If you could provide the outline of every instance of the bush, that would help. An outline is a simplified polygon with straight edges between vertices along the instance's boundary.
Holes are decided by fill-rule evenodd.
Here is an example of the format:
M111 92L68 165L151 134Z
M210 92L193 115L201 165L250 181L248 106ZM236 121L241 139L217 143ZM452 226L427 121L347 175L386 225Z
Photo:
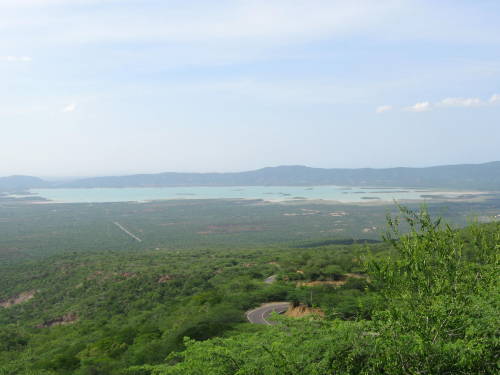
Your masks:
M362 301L367 302L372 320L348 321L280 318L281 325L249 334L240 335L226 339L213 339L202 342L186 340L186 351L170 357L170 363L147 369L154 375L220 375L227 374L250 375L258 374L281 375L294 375L311 374L317 375L420 374L497 374L498 337L494 327L500 327L498 318L500 225L488 228L476 226L464 233L455 230L438 220L432 220L425 209L416 213L401 207L402 219L410 229L405 235L399 232L400 218L388 218L389 230L384 240L394 248L393 256L381 259L373 258L368 261L370 288L378 292L372 292ZM355 309L354 299L345 299L337 308L348 314Z

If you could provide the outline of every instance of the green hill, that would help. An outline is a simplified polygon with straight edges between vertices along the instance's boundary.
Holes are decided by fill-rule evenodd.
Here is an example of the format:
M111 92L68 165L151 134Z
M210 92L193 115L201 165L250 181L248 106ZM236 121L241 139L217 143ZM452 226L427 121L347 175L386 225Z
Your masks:
M498 338L495 331L498 326L498 262L499 224L477 225L457 231L429 218L428 214L404 211L402 219L414 228L408 234L400 235L393 221L393 231L386 243L364 245L328 245L309 248L296 248L271 246L232 250L213 248L194 250L107 251L100 253L58 255L40 260L27 259L15 264L0 264L0 374L75 375L131 375L266 374L282 375L469 374L497 374ZM250 325L245 320L244 311L267 301L285 301L321 309L324 317L286 318L276 327ZM270 275L277 275L277 281L271 285L262 281Z
M20 191L25 189L36 188L40 188L52 186L49 182L43 180L37 177L17 175L13 175L15 176L0 177L0 191Z
M332 169L314 168L303 166L283 166L262 168L258 170L232 173L186 173L168 172L156 174L143 174L119 176L108 176L79 179L69 182L48 182L36 177L24 176L13 176L0 178L0 191L9 191L23 189L50 187L73 188L126 187L203 186L293 186L316 185L372 186L383 187L431 187L461 189L500 190L500 162L489 162L491 163L438 166L422 168L408 168L404 167L381 169L366 168L358 169Z
M352 169L331 169L313 168L302 166L290 166L270 167L252 171L233 173L175 173L171 172L156 174L147 174L124 176L100 177L77 180L63 185L65 187L139 187L162 186L241 186L260 185L265 186L272 185L276 186L305 185L325 185L413 187L438 187L460 189L476 189L493 190L500 189L500 161L491 163L442 166L424 168Z

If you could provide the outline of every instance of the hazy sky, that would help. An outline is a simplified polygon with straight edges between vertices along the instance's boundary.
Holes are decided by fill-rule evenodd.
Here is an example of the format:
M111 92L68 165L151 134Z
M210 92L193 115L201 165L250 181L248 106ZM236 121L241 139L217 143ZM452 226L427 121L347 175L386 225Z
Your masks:
M0 0L0 175L27 174L46 176L75 176L170 171L233 171L288 164L297 164L321 167L364 167L419 166L500 160L500 0L49 0Z

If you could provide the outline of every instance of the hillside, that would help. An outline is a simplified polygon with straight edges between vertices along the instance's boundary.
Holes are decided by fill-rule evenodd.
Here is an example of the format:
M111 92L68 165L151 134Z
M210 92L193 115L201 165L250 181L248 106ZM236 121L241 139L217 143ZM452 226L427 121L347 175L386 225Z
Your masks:
M500 161L481 164L471 164L440 166L421 168L408 168L404 167L381 169L366 168L358 169L332 169L314 168L303 166L290 166L268 167L252 171L228 173L186 173L168 172L156 174L143 174L119 176L110 176L86 178L63 183L50 183L35 177L15 176L0 178L0 191L29 188L52 187L70 188L125 187L204 186L282 186L305 185L330 185L394 187L426 187L464 189L495 190L500 189Z
M124 176L90 178L75 181L65 185L65 187L131 187L154 186L209 186L288 185L334 185L367 186L433 187L473 189L500 189L500 162L492 162L487 164L469 165L457 165L422 168L356 169L329 169L313 168L302 166L290 166L270 167L252 171L233 173L167 173Z
M0 191L14 191L27 189L32 188L40 188L47 187L51 185L50 183L41 179L37 177L18 175L13 175L15 176L0 177Z
M476 225L456 232L441 222L431 220L427 212L403 211L402 221L412 220L415 226L403 241L397 241L400 235L394 220L388 242L368 245L328 245L305 248L272 246L230 250L217 248L177 251L161 248L147 251L107 251L100 253L66 253L40 260L30 259L12 265L0 263L0 374L81 375L135 375L264 374L287 375L319 374L367 375L372 374L495 374L498 341L492 328L498 326L498 265L497 252L500 224ZM263 303L286 300L296 306L308 306L319 312L318 317L285 318L275 327L252 325L245 321L245 312ZM270 275L277 275L274 283L263 282Z

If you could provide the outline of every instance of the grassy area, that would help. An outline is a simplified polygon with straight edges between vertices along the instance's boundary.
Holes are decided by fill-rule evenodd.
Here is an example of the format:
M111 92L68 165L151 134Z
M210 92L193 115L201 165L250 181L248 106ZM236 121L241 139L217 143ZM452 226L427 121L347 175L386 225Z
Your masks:
M349 205L305 202L290 204L273 204L260 201L220 200L185 200L142 203L74 204L45 204L1 203L0 208L0 256L3 261L8 261L45 256L61 253L111 250L198 249L217 247L229 249L260 245L284 244L301 246L310 242L338 241L354 239L378 240L385 227L386 214L397 210L394 204L384 205ZM474 217L480 217L485 220L500 214L500 199L490 199L480 202L463 202L429 203L429 209L432 214L441 216L458 226L463 226ZM116 227L116 221L143 241L138 242Z
M245 324L244 311L266 301L287 301L320 311L326 322L371 322L380 312L381 284L376 282L375 273L369 274L369 259L398 259L397 242L379 242L387 226L386 215L399 209L394 205L344 205L321 203L268 204L260 201L195 200L142 203L84 204L32 204L4 202L0 209L0 374L101 375L124 374L127 368L135 374L163 373L164 360L180 353L197 358L198 350L212 351L183 341L186 336L199 341L217 337L260 343L269 339L264 328ZM484 202L431 204L428 211L450 218L457 225L464 225L475 215L485 220L499 213L499 201L492 199ZM484 228L482 238L470 228L458 233L464 238L465 260L472 259L469 267L481 267L483 260L477 260L473 249L489 251L499 227L492 224ZM290 327L308 335L318 328L291 323ZM333 336L323 338L335 341L339 332L328 327L324 330ZM271 275L276 275L277 282L268 285L262 281ZM407 221L402 230L409 231L412 221ZM137 242L126 230L142 240ZM218 366L213 374L222 374ZM179 372L189 373L181 366ZM144 365L160 366L147 369Z

